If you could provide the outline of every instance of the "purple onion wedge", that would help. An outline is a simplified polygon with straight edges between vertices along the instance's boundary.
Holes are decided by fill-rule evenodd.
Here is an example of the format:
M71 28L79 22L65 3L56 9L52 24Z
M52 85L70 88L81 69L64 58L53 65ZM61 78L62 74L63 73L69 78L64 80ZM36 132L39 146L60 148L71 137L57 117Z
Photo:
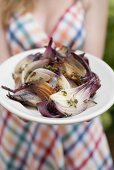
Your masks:
M53 118L58 118L63 117L63 113L62 115L61 112L59 112L56 108L54 103L52 102L49 103L48 101L45 101L37 103L37 106L39 111L43 116Z

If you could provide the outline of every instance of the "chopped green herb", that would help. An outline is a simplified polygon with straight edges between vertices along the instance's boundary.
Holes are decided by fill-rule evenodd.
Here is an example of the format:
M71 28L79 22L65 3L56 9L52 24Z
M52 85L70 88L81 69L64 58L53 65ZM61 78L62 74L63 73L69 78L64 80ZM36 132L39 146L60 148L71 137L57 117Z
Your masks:
M52 71L55 72L59 69L58 68L50 65L46 66L44 68Z
M69 114L65 112L64 112L64 116L67 117L73 116L71 115L73 114Z
M78 102L78 100L76 99L69 99L71 100L67 100L67 102L69 105L70 106L76 107L76 105Z
M86 103L91 102L95 104L96 104L98 103L94 101L89 99L87 99L82 102Z
M63 96L67 96L67 93L64 89L62 92Z

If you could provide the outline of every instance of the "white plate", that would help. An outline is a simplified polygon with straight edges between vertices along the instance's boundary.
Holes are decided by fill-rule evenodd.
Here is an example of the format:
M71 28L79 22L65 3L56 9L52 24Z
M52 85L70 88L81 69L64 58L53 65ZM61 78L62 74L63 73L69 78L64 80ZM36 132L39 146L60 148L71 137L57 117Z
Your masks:
M113 105L114 101L114 73L112 69L103 61L89 54L86 54L89 60L91 69L94 72L98 75L101 81L101 87L97 92L95 96L95 100L98 104L86 110L78 115L72 116L73 117L61 118L51 118L43 117L38 111L33 109L29 109L25 107L18 102L11 100L10 99L6 97L7 91L1 88L1 84L8 87L14 89L14 82L12 76L12 74L16 65L21 59L25 57L29 54L33 54L37 52L42 52L45 50L43 49L38 49L36 50L32 50L25 52L21 53L10 58L6 61L0 66L0 102L6 109L24 119L41 123L50 124L69 124L76 123L89 120L97 116L98 116L107 110Z

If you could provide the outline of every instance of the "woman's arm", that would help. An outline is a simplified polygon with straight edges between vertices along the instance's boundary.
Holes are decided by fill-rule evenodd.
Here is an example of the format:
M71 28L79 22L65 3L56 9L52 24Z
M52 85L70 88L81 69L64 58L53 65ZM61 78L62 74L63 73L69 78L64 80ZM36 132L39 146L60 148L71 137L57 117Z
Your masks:
M84 4L86 11L85 21L86 37L84 48L84 51L94 55L100 58L104 57L103 56L104 49L105 43L106 31L107 25L108 7L108 0L84 0Z
M8 53L7 43L5 37L5 33L2 27L1 22L0 23L0 64L4 61L9 57L9 51Z

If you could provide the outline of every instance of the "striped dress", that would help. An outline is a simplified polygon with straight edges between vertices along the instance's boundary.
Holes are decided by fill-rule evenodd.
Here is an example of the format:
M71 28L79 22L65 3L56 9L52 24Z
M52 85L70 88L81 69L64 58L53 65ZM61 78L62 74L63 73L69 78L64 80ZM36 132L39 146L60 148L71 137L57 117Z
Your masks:
M15 115L1 108L0 119L0 170L113 170L113 164L112 160L105 135L99 118L95 118L89 122L85 122L77 124L65 125L49 125L41 124L33 122L27 122L21 119ZM72 47L74 49L78 49L83 47L85 37L84 20L84 10L81 1L78 0L71 5L60 18L59 20L49 35L46 34L40 27L40 26L31 13L27 13L23 15L16 14L11 18L7 32L7 39L11 55L21 52L25 50L36 48L40 46L46 44L50 36L52 36L57 46L59 46L62 44Z

